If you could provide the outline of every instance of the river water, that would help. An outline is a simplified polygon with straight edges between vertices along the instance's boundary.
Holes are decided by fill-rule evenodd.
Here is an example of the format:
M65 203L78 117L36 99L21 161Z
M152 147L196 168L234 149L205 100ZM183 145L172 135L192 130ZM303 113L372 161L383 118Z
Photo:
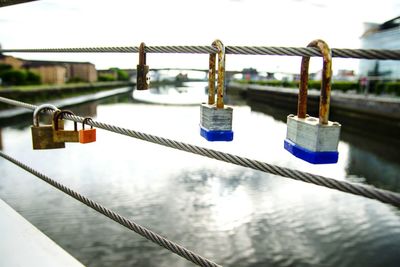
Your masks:
M144 226L224 266L400 266L400 209L376 201L224 163L97 129L97 142L85 145L69 144L64 150L35 151L31 149L30 119L1 128L2 151ZM287 125L275 116L248 105L241 99L230 99L234 110L234 141L226 143L209 143L199 136L199 105L169 105L144 103L132 100L131 96L124 95L73 107L76 114L93 116L100 121L236 154L278 165L344 180L365 184L400 192L400 159L388 156L383 152L393 150L390 146L378 148L382 153L370 148L377 146L372 140L349 136L345 131L339 146L340 160L335 165L315 166L294 158L282 148ZM67 251L87 266L192 266L192 264L133 233L83 205L8 162L0 159L0 197ZM181 94L190 93L190 102L197 94L199 102L207 100L202 86L193 86L185 89L161 88L151 91L157 95L172 92L177 100Z

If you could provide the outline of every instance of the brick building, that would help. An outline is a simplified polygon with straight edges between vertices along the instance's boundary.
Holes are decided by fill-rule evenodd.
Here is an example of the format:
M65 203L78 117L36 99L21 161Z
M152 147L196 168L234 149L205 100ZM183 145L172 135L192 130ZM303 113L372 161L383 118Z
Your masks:
M0 64L6 64L10 65L15 69L20 69L24 63L25 62L21 59L10 56L7 56L0 53Z
M41 82L44 84L64 84L67 80L67 69L65 65L60 63L55 62L37 61L25 61L24 65L22 67L37 74L41 77Z
M6 64L10 65L15 69L26 69L31 71L40 75L42 83L47 84L63 84L68 81L73 80L85 82L97 82L97 71L94 64L87 62L78 62L56 61L28 60L13 57L0 54L0 64Z

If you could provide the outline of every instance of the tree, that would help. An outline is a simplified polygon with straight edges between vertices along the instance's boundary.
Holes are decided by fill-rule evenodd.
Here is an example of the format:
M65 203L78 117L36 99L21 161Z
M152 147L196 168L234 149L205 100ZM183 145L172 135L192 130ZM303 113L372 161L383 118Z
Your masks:
M129 76L127 72L118 68L110 68L110 70L116 72L117 74L117 80L120 81L127 81L129 80Z
M8 85L25 85L26 83L27 73L24 71L16 70L10 69L12 70L8 70L1 73L2 82Z
M4 72L12 69L12 66L7 64L0 64L0 75Z
M41 84L41 79L40 75L30 71L26 71L27 76L26 77L26 84L33 85L37 85Z
M99 75L98 80L101 81L114 81L116 80L113 75L107 74L102 74L104 75Z
M22 70L9 69L2 72L0 72L0 79L1 77L3 83L7 85L36 85L41 84L41 79L39 75L34 73L30 71Z

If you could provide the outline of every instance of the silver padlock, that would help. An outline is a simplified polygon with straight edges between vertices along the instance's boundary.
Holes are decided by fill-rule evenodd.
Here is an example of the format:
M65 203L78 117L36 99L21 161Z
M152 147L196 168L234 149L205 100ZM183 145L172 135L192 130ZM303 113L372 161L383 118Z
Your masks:
M306 114L307 108L308 72L310 57L302 57L300 84L297 116L291 114L287 118L287 135L284 144L284 148L297 157L313 164L319 164L336 163L338 160L338 151L337 151L340 135L341 125L337 122L328 121L329 114L332 68L332 60L331 51L327 44L321 40L314 40L307 47L317 47L321 51L323 58L323 65L321 91L319 109L319 118L309 116Z
M207 141L233 141L233 136L232 125L233 109L230 107L224 106L224 102L223 98L225 87L225 48L220 40L216 40L211 44L218 49L218 71L217 94L217 103L215 103L215 70L216 54L210 54L209 67L209 80L208 103L202 103L200 109L200 133Z

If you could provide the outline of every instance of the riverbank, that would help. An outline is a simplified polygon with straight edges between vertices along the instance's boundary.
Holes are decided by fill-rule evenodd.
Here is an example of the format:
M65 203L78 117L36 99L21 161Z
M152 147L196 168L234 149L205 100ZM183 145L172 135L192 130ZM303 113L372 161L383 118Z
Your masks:
M398 137L400 136L400 98L368 95L364 95L336 92L332 92L331 96L330 115L330 120L339 122L342 126L342 135L349 134L376 140L378 144L387 144L395 148L400 146L400 141ZM229 83L227 91L228 95L238 95L245 98L248 105L255 110L261 110L269 115L268 110L273 110L273 116L282 121L286 121L287 115L297 113L298 90L291 88L283 88L270 86L252 85L246 85L235 83ZM319 104L319 98L320 94L319 90L309 90L308 97L307 113L318 118Z
M98 92L93 94L87 95L87 94L63 99L53 100L48 102L60 108L64 108L76 105L94 101L117 95L124 94L128 93L132 91L132 87L122 87L124 88L113 89L109 89L106 91ZM9 124L14 122L18 122L19 118L27 115L31 116L32 110L17 107L13 106L13 108L0 111L0 126ZM20 99L15 99L20 101Z
M91 94L112 89L117 88L128 86L132 86L135 84L131 82L122 81L124 82L119 81L117 82L106 82L86 83L55 85L24 86L20 87L12 87L5 89L0 89L0 96L17 100L30 103L40 103L50 101L50 100L61 99L69 97L74 97L80 95ZM8 109L14 107L0 102L0 110Z
M368 95L337 92L333 91L331 94L331 113L334 113L339 110L345 110L357 113L361 113L371 116L387 117L391 119L400 119L400 98L396 97L391 97ZM269 86L255 85L247 85L236 83L230 83L228 87L229 92L232 93L238 94L249 99L249 100L268 104L283 108L290 108L293 112L297 110L298 92L299 91L292 88L286 88ZM320 91L311 89L308 93L308 111L311 113L318 112Z

